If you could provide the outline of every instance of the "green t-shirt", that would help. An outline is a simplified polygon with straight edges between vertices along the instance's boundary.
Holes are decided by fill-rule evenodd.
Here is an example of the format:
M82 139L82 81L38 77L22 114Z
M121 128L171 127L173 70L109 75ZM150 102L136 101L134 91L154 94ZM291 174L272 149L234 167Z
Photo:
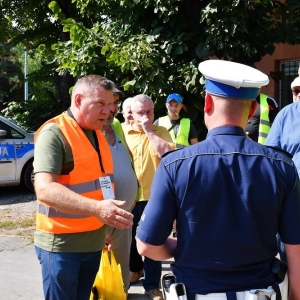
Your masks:
M62 133L58 125L54 123L51 123L46 125L40 133L35 143L34 156L34 173L43 172L47 172L59 175L62 174L69 174L74 166L72 151L68 143ZM39 247L47 251L56 252L75 252L79 253L84 252L93 252L100 251L105 246L106 226L103 226L96 230L82 233L62 234L52 234L36 230L34 236L34 244ZM95 146L93 134L93 131L89 130L83 130L93 145Z

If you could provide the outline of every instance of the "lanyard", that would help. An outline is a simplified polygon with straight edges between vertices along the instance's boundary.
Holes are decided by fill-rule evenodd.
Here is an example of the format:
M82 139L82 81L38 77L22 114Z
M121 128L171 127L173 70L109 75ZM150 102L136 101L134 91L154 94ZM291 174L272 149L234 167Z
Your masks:
M104 175L105 173L105 171L103 166L101 154L99 148L99 144L96 132L94 130L93 133L95 144L95 149L97 152L99 159L101 170Z

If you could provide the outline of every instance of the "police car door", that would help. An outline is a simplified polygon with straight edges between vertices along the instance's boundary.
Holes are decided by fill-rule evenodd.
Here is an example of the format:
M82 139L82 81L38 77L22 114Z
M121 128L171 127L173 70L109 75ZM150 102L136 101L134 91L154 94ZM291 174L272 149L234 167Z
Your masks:
M11 127L0 120L0 181L2 182L11 181L15 181L16 179L16 158L15 160L16 152L14 142L11 135Z

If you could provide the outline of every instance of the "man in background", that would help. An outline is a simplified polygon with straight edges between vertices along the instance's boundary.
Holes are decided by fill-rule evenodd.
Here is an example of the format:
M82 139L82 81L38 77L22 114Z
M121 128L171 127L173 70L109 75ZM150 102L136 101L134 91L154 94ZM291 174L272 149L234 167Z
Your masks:
M133 119L131 106L132 98L128 98L123 102L122 109L123 107L122 112L124 119L124 123L122 124L128 125Z
M300 145L300 139L296 133L295 135L295 130L300 127L299 116L300 108L299 104L300 96L300 77L297 76L291 84L291 90L293 98L293 103L283 108L279 113L276 118L268 136L266 140L266 145L280 149L281 149L291 154L295 163L299 176L300 174L300 153L299 149ZM279 236L278 237L278 244L280 256L286 262L286 255L284 247ZM300 76L300 67L298 72Z
M113 172L114 176L115 196L118 200L126 201L126 203L122 208L127 211L131 211L135 203L135 199L137 194L137 179L132 166L130 156L128 152L127 147L124 143L124 137L121 125L120 125L119 121L114 119L119 109L120 102L119 97L115 97L113 105L111 107L109 116L106 121L101 130L109 145L112 155L114 168ZM130 249L132 238L132 228L119 229L109 226L107 232L111 237L112 247L117 263L120 263L125 291L127 294L130 284L130 274L129 265ZM117 95L121 93L120 90Z
M194 144L198 142L197 133L195 128L192 122L187 118L183 118L180 116L180 112L183 106L182 102L183 102L182 98L178 93L173 93L168 96L166 100L167 116L160 118L154 122L154 125L164 126L170 133L172 140L176 147L176 149L186 147Z
M296 102L300 100L300 67L299 70L299 77L296 77L292 83L291 84L291 89L293 98L293 102Z
M139 221L148 202L150 195L150 189L153 177L163 154L175 148L169 133L164 127L153 125L154 115L154 104L150 97L142 94L133 97L131 105L133 119L128 126L123 124L123 128L125 139L132 156L135 171L139 185L138 199L132 212L134 216L132 230L132 236L135 237L137 227ZM150 259L145 257L144 261L137 251L134 237L131 245L130 260L131 284L136 283L140 278L144 276L143 285L146 294L155 300L162 300L162 294L159 289L161 273L161 262Z
M300 77L296 77L291 84L291 90L293 97L293 103L286 106L280 111L275 120L266 141L266 145L281 149L289 153L293 156L293 160L300 176L300 138L296 132L300 126L299 114L300 112ZM300 68L299 71L300 74Z
M278 103L272 98L264 94L260 93L256 99L259 105L258 105L255 113L253 117L249 120L245 130L247 134L252 140L257 142L261 144L264 144L273 122L275 118L279 111Z
M258 105L255 101L261 86L268 84L269 80L265 74L251 67L237 63L219 60L207 60L199 64L199 70L206 79L205 112L204 121L209 131L206 140L181 150L172 152L164 156L156 172L151 189L151 196L140 221L137 236L137 245L139 253L156 260L164 260L174 257L174 262L171 267L177 281L185 284L188 300L225 299L254 299L271 298L275 290L280 298L280 286L283 299L287 299L287 276L278 279L272 271L272 265L276 263L277 247L276 233L279 232L286 248L289 269L290 293L289 300L300 299L299 285L300 281L300 182L294 165L291 159L283 153L266 147L247 138L245 134L245 128L248 119L252 117ZM170 237L173 221L177 220L177 239ZM255 290L255 295L251 294L250 290Z

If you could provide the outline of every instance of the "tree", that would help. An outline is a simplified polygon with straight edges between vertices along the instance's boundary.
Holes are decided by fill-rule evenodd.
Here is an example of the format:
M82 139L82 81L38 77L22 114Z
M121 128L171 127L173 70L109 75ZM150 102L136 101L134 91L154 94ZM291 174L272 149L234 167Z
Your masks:
M18 1L18 7L24 7L22 3L31 3L30 7L25 9L25 14L17 13L16 1L2 0L12 9L4 11L11 21L17 19L17 24L24 24L18 28L20 35L15 35L15 31L12 32L12 40L28 38L27 44L34 46L39 45L39 51L50 64L51 72L58 78L65 78L64 84L58 85L65 92L72 86L72 82L67 80L67 73L77 78L89 73L101 74L124 86L127 96L139 93L146 93L156 101L156 116L165 113L164 104L167 94L175 91L182 94L186 108L185 114L194 121L201 139L205 134L203 123L203 99L201 95L202 87L199 82L201 76L197 69L198 63L210 56L215 56L252 65L267 53L271 54L274 50L274 43L282 42L299 43L299 39L284 28L279 20L290 11L290 20L297 22L293 14L300 6L295 0L290 0L283 3L277 0L183 0L73 0L51 2L47 8L48 1L24 0ZM36 12L36 7L41 7L39 17ZM293 5L293 11L289 10L289 5ZM29 15L32 21L27 21ZM61 76L57 76L56 69Z
M199 133L206 133L203 129L203 100L201 96L202 87L199 83L200 75L197 69L198 63L209 56L215 56L251 65L260 60L262 56L273 53L275 43L289 41L289 34L278 20L281 16L285 15L288 7L279 1L264 0L250 1L230 1L224 0L202 1L192 0L178 1L172 0L150 1L131 0L115 1L103 1L97 0L97 4L101 9L100 21L94 23L93 27L88 27L83 23L64 16L56 3L52 2L50 6L56 18L60 19L65 31L70 32L70 41L62 43L57 43L52 46L54 53L53 60L60 64L60 72L70 71L76 78L92 72L102 74L122 84L129 95L140 93L146 93L156 100L156 114L163 114L165 98L171 92L175 91L183 95L186 108L186 115L195 122ZM77 4L83 13L91 14L86 9L87 1L77 0ZM41 51L46 54L45 48L40 47Z
M0 61L0 98L4 103L10 101L18 101L23 98L22 79L23 77L21 69L21 65L15 58L17 51L16 49L3 44L0 45L1 50Z

